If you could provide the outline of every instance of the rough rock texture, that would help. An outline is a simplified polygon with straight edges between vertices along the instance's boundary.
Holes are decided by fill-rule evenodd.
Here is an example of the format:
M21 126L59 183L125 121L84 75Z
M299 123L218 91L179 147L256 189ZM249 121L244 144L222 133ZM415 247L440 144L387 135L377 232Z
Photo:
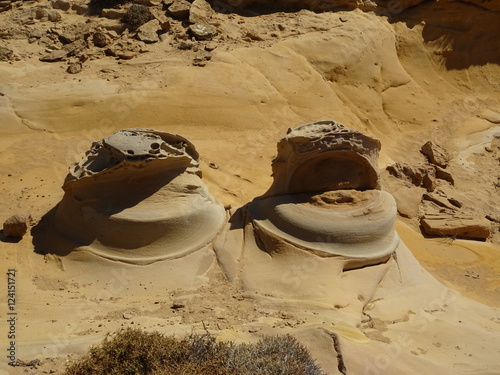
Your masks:
M214 26L204 23L197 23L195 24L190 26L189 28L189 32L198 40L209 40L216 36L217 34L217 30Z
M365 11L386 10L393 14L399 14L405 9L418 5L427 0L381 0L377 1L365 0L282 0L270 2L266 0L240 0L236 1L228 0L217 0L217 6L229 9L261 9L278 11L279 10L286 11L299 9L303 8L315 11L350 10L358 8Z
M211 18L215 13L215 12L208 2L204 0L194 0L191 5L189 13L189 22L194 24L199 23L208 23Z
M178 18L188 18L191 5L188 1L184 0L175 0L172 5L171 4L168 8L168 13L172 16Z
M14 237L19 238L23 237L26 233L28 229L30 221L30 215L27 213L17 214L12 216L5 221L3 225L3 234L8 237Z
M198 153L188 140L180 136L152 130L138 129L121 130L93 144L83 160L71 168L63 186L65 194L55 213L55 229L64 240L58 243L61 252L65 248L74 249L79 247L106 258L133 263L149 263L162 259L181 256L201 248L210 242L217 233L225 220L225 209L208 192L200 177Z
M320 192L328 190L355 189L359 190L380 189L380 177L378 171L377 160L380 148L380 142L357 131L346 128L342 124L332 121L321 121L289 130L288 134L278 142L278 155L273 161L272 167L274 180L265 197L286 194Z
M156 19L154 19L141 26L137 29L137 38L142 41L146 43L153 43L159 41L159 37L157 32L160 30L160 22Z
M268 252L283 251L283 247L275 245L282 241L325 256L338 256L347 258L345 268L353 268L374 264L388 258L397 245L398 239L393 227L396 214L396 205L392 195L381 191L377 162L381 142L357 131L351 130L334 121L322 121L290 129L287 135L278 142L278 154L273 163L274 184L263 197L257 198L250 204L249 212L260 240Z
M457 214L453 215L443 214L427 214L421 218L421 225L426 234L441 236L451 236L468 239L477 239L486 240L490 235L490 223L486 219L469 216L464 216Z
M420 152L428 158L429 162L442 168L446 168L449 161L449 157L447 153L443 148L438 145L434 144L432 141L428 141L421 147Z

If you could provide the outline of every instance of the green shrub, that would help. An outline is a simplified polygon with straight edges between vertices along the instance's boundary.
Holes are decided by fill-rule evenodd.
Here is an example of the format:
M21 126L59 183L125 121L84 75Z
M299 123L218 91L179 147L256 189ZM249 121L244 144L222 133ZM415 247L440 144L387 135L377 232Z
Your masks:
M265 337L255 344L235 344L231 342L217 342L212 335L192 335L183 339L165 336L157 332L148 333L137 329L126 329L109 336L98 346L91 348L89 353L66 369L66 375L144 375L148 374L169 375L234 375L253 374L258 375L324 375L305 348L290 335Z

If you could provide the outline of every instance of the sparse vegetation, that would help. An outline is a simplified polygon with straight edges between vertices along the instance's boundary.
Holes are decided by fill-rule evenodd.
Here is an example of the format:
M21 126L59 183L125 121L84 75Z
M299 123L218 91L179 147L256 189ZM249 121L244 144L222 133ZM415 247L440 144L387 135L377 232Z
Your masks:
M147 6L139 4L132 4L128 9L125 18L122 20L126 23L129 24L133 31L134 30L141 26L152 19L153 17Z
M245 374L274 375L321 375L325 374L314 361L305 347L290 335L265 337L255 344L235 344L231 342L217 342L211 334L194 335L181 339L163 335L157 332L148 333L137 329L126 329L109 336L98 346L91 348L89 354L67 368L66 375L81 375L86 374L101 375L140 375L144 374L193 375L241 375Z

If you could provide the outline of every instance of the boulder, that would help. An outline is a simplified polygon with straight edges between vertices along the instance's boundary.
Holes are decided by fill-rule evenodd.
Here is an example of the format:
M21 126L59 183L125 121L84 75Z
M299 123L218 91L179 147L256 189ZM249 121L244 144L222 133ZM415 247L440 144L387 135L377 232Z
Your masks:
M443 148L438 145L434 144L432 141L428 141L421 147L420 152L427 157L430 163L438 166L445 169L448 164L449 158L447 152Z
M14 237L19 238L23 237L26 233L28 229L30 222L30 218L31 220L30 214L26 213L21 213L12 216L4 222L3 227L3 234L8 237Z
M490 222L484 218L480 218L458 213L452 215L444 213L429 214L423 216L420 221L423 230L426 234L434 236L451 236L465 239L482 240L486 240L490 235Z

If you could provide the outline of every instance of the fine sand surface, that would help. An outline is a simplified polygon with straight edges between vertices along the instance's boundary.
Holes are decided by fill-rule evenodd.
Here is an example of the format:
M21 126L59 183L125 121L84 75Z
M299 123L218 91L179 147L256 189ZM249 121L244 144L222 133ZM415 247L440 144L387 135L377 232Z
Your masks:
M30 212L34 226L63 199L62 186L70 165L80 161L93 143L123 128L148 128L181 135L193 143L200 155L200 166L207 189L230 213L265 193L272 183L271 162L276 155L276 142L286 134L288 128L315 121L334 120L380 140L382 147L378 163L381 170L397 162L414 164L426 162L419 148L430 139L448 150L455 186L442 183L441 190L461 201L475 217L497 216L500 209L499 154L486 150L500 130L500 72L498 51L487 37L498 38L498 13L475 9L472 17L485 17L462 35L456 27L470 6L446 2L435 9L428 2L403 12L400 22L360 11L329 13L278 13L252 17L217 15L226 34L238 35L242 26L267 36L269 25L283 23L296 31L260 40L228 39L220 43L206 67L192 66L190 52L173 49L165 41L149 46L149 52L119 64L111 57L87 62L81 74L68 75L62 63L43 64L35 57L12 63L0 62L0 210L3 220L18 212ZM457 374L461 373L500 374L500 238L498 221L491 221L491 237L483 242L444 237L426 238L421 234L417 218L398 217L395 227L401 241L394 257L385 263L352 271L345 282L354 288L341 291L338 304L294 298L273 293L273 285L268 285L270 295L249 291L228 280L210 246L182 257L140 266L102 258L87 252L76 252L66 256L37 254L31 232L19 241L0 237L0 272L16 268L17 358L26 361L39 358L43 364L27 373L62 372L65 365L111 332L124 327L139 327L178 335L208 330L221 339L255 342L261 334L291 333L297 336L329 374L339 373L332 334L339 339L348 374ZM297 257L277 259L274 272L296 276L301 290L315 290L315 280ZM4 276L0 312L0 333L3 354L7 332ZM392 193L409 186L382 171L382 189ZM4 353L0 360L0 374L22 374L26 368L7 366ZM36 48L25 41L10 40L8 45L27 50ZM359 309L360 295L370 297ZM238 233L226 243L238 243Z

